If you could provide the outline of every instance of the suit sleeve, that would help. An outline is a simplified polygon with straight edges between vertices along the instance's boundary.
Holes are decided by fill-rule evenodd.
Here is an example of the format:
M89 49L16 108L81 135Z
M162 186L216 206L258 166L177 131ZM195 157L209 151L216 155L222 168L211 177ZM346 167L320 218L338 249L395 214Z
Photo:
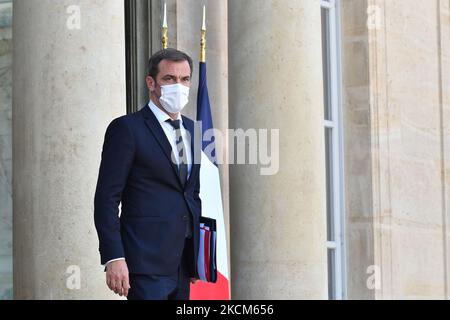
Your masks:
M128 176L133 162L135 150L135 142L132 134L124 117L115 120L109 125L106 131L102 152L101 161L94 202L94 219L99 239L99 249L101 257L101 264L105 264L109 261L115 259L125 257L120 231L119 204L121 200L122 192L127 182Z

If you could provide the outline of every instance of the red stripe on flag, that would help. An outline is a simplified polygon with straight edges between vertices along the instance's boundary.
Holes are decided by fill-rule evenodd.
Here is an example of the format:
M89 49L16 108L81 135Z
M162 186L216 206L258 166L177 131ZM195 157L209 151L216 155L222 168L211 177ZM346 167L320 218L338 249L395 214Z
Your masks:
M208 283L198 280L196 284L191 284L190 291L191 289L190 296L190 300L230 300L229 291L229 283L228 279L223 276L220 272L217 272L217 283Z

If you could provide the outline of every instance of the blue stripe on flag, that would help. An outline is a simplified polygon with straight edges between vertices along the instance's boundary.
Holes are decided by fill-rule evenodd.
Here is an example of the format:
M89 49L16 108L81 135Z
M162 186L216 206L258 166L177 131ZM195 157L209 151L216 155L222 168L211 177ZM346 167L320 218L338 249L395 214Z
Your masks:
M206 63L200 61L199 72L199 82L197 102L197 121L202 121L202 131L203 133L210 129L213 129L213 124L210 104L208 90L207 86ZM213 136L211 141L205 141L202 137L202 150L205 151L206 146L209 146L208 151L213 150L210 152L205 153L209 158L211 162L217 166L217 162L215 144L215 137Z

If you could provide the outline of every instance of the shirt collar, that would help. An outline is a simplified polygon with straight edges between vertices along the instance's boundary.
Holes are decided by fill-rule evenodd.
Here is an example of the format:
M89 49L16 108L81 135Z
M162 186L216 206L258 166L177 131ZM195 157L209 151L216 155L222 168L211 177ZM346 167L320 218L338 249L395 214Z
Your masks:
M161 125L168 120L172 120L168 114L164 112L153 103L154 102L150 100L150 101L148 104L149 107L154 114ZM178 120L180 120L180 125L184 124L181 116L181 113L179 113L177 119Z

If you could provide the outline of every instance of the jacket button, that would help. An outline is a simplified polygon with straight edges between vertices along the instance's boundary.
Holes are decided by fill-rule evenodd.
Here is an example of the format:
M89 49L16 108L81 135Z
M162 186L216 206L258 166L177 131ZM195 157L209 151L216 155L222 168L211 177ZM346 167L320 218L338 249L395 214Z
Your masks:
M187 221L188 220L188 216L184 215L183 217L183 221Z

